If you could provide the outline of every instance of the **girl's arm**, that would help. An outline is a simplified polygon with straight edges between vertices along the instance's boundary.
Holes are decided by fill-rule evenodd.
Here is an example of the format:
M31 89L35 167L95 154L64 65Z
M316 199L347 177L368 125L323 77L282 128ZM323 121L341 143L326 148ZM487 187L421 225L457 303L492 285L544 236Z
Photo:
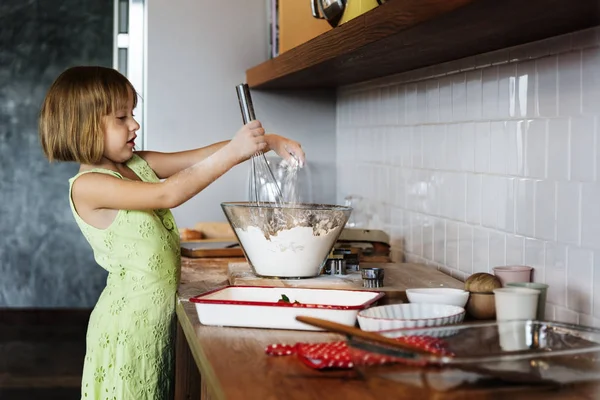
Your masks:
M243 127L231 141L204 159L178 172L161 182L153 183L124 180L106 174L92 173L86 174L80 177L74 182L72 190L73 200L77 209L83 207L89 210L108 209L140 210L170 208L177 207L197 194L235 165L259 151L264 151L266 144L264 133L259 123L250 123Z
M213 144L209 146L193 150L171 153L167 153L148 151L141 151L136 153L146 161L160 179L168 178L181 171L184 170L214 154L228 144L229 140ZM304 163L304 153L299 143L277 135L270 134L264 136L266 142L265 153L273 149L281 158L289 159L292 153L301 163Z

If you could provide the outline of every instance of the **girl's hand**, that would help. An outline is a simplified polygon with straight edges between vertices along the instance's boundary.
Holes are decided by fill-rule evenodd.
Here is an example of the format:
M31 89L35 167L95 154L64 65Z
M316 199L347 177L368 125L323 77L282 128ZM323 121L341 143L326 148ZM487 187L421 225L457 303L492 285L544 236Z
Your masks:
M265 136L265 138L267 145L265 152L272 150L276 152L281 157L286 160L291 162L294 158L298 163L301 168L305 162L305 154L301 147L300 143L275 134L270 134Z
M239 162L246 160L259 151L263 151L267 148L267 144L265 136L265 132L260 122L256 120L254 120L245 125L239 130L231 141L227 145L227 146L234 156Z

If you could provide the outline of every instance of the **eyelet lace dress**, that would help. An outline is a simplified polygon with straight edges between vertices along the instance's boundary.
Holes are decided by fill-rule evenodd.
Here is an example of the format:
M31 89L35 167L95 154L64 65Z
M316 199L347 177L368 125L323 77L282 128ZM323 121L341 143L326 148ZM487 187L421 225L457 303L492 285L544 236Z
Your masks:
M180 254L179 233L172 215L168 209L139 211L120 210L112 224L107 229L98 229L85 223L76 212L71 195L72 184L82 174L94 172L108 174L126 180L120 173L104 169L95 169L83 172L70 179L70 202L74 217L83 234L92 247L96 262L109 272L106 285L91 315L88 326L82 384L81 399L118 400L171 399L173 392L175 309L175 300L180 270ZM160 182L154 172L141 157L134 155L126 164L145 182Z

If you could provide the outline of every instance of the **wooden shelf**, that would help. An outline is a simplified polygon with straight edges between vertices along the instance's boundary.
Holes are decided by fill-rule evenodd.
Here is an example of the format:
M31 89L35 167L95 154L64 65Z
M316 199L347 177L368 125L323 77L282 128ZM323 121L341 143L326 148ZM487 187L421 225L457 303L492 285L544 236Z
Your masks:
M291 89L330 88L355 83L517 45L600 25L600 0L390 0L383 5L274 58L247 70L246 77L249 86L256 89Z

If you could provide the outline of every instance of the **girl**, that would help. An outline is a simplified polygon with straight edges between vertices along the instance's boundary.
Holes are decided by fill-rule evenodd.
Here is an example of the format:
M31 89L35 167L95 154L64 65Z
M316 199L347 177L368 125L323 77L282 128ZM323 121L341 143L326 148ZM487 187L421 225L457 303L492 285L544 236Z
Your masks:
M140 128L133 115L138 95L130 82L115 70L102 67L74 67L63 72L51 86L42 106L39 131L43 150L49 161L74 161L81 164L79 173L70 180L70 204L75 220L92 248L96 262L109 272L106 285L91 315L88 327L82 385L82 399L170 399L173 393L173 346L175 298L180 270L179 232L169 209L180 205L201 191L234 166L259 151L275 150L281 157L290 158L292 153L303 163L305 155L298 143L276 135L266 135L259 121L253 121L242 127L231 141L218 143L194 150L168 154L148 151L134 152L136 131Z

